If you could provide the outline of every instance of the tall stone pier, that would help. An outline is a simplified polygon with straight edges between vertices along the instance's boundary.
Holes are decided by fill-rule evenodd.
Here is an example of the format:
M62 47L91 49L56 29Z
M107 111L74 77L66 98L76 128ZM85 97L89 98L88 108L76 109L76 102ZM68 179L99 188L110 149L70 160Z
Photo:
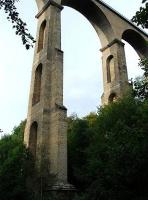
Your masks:
M43 180L47 182L47 186L46 190L52 191L57 190L69 190L73 189L71 185L68 184L67 177L67 109L63 105L63 52L61 49L61 10L64 8L56 2L52 2L48 1L45 5L40 3L42 1L37 1L40 11L36 17L38 18L38 22L37 35L32 72L28 112L26 128L25 129L24 141L27 146L30 150L33 155L35 162L36 169L39 175Z
M85 16L93 26L99 37L101 42L103 77L104 92L102 96L102 104L107 104L123 96L128 87L128 79L123 39L133 46L140 57L144 57L148 56L148 47L146 42L148 39L148 35L133 24L128 20L102 1L98 0L36 0L39 12L36 16L38 22L36 42L32 72L28 110L27 122L24 135L24 142L31 152L35 161L36 170L40 179L41 192L44 189L47 195L52 191L72 191L74 188L68 183L67 176L67 110L63 103L63 52L61 49L61 12L64 6L68 6L75 9ZM43 182L45 182L46 187L43 187ZM62 199L62 194L59 195Z

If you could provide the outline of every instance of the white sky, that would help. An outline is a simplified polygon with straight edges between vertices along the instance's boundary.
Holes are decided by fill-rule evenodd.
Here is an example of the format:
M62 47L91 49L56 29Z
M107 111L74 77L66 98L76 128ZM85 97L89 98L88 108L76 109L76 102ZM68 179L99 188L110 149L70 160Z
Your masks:
M84 116L90 112L96 110L96 107L100 105L100 98L103 90L102 85L101 54L99 50L101 47L96 33L88 21L78 12L72 9L65 7L62 13L62 50L64 50L65 59L64 68L64 104L68 109L68 114L75 112L80 116ZM0 65L0 127L5 133L9 133L15 125L19 125L20 121L25 119L27 114L30 81L33 57L33 49L27 51L21 42L21 39L17 36L11 28L11 24L7 22L6 17L1 10L0 23L1 28L0 35L0 56L1 60ZM36 25L37 21L34 16L38 11L34 0L21 0L18 4L18 8L22 18L27 22L29 30L34 37L36 34ZM124 15L130 20L141 5L141 0L103 0L119 12ZM128 45L126 45L126 50L128 69L129 78L142 74L137 65L138 61L138 57L133 49ZM90 41L88 47L88 41Z

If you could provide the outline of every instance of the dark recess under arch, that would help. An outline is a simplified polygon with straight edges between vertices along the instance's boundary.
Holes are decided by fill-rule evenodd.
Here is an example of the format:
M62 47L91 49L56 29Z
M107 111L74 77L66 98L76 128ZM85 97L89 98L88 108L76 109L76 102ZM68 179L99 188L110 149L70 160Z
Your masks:
M41 82L42 72L42 64L39 64L37 68L36 67L35 76L34 82L35 80L34 85L34 90L33 94L32 105L34 105L40 101L41 86Z
M38 126L37 122L33 122L30 128L29 143L29 149L35 159L36 156L36 152L37 142L37 132Z
M38 47L37 52L39 52L43 49L44 45L45 33L46 24L46 20L44 20L41 25L40 27L39 34Z
M129 29L125 31L124 31L122 35L122 39L123 39L127 42L134 48L137 53L141 58L143 57L147 57L148 55L148 47L147 43L143 37L137 32L133 30Z

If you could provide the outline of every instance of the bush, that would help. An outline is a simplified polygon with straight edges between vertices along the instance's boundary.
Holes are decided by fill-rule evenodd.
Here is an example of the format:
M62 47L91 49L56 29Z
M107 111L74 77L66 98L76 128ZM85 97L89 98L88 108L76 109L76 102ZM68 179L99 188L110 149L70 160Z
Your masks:
M85 200L97 200L95 199L104 200L120 200L124 199L128 200L137 199L143 199L148 198L147 192L148 178L148 132L147 134L148 126L148 102L140 102L131 97L126 97L117 102L100 109L99 109L98 113L94 118L93 124L89 123L89 116L84 119L73 119L68 135L69 153L69 167L71 182L75 184L77 188L81 190L85 196Z

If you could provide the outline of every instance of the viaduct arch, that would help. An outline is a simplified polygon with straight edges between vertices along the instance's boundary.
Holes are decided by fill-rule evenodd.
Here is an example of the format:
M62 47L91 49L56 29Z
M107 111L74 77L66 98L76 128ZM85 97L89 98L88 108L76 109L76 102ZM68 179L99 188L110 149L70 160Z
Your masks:
M67 110L63 104L63 52L61 49L61 12L64 6L68 6L74 8L86 17L95 29L100 39L102 47L101 49L102 55L103 80L104 90L102 97L102 104L107 104L119 97L122 97L125 92L128 88L128 81L126 63L124 48L124 44L121 40L123 39L133 46L133 47L141 58L148 56L148 47L146 42L148 39L148 35L125 18L116 11L102 1L100 0L36 0L39 12L36 16L38 20L37 36L37 40L35 49L32 73L28 111L27 122L25 130L24 139L25 144L29 147L31 143L33 145L36 163L39 172L46 172L45 176L51 174L55 175L55 181L51 189L66 189L71 188L67 181L67 124L66 120L67 116ZM35 141L30 142L31 134L35 132ZM47 163L44 166L44 171L41 163ZM33 129L34 121L37 128Z

